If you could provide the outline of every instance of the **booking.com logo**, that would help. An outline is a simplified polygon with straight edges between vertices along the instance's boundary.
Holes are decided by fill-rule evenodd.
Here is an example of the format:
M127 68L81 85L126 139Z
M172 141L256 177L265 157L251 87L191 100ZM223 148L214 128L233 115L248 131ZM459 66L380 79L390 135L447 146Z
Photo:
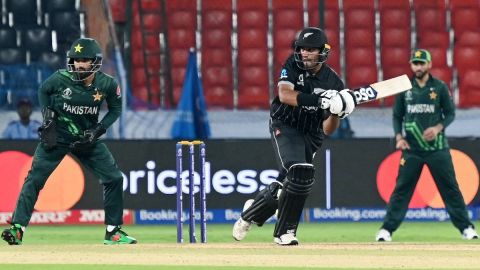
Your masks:
M479 175L477 167L470 157L464 153L458 150L451 149L450 151L459 187L466 204L469 204L474 198L477 193L479 185ZM434 208L444 208L445 206L431 174L427 166L424 166L408 208L420 208L428 206ZM396 151L385 158L380 165L377 172L377 188L380 195L385 202L388 202L395 186L401 157L401 151Z
M47 180L45 187L41 191L39 197L35 206L35 210L42 211L57 211L70 209L79 201L84 191L84 174L82 169L78 163L71 157L67 155ZM32 163L33 157L20 151L6 151L0 153L0 174L3 180L0 190L0 211L10 212L14 210L16 202L22 186L30 168Z

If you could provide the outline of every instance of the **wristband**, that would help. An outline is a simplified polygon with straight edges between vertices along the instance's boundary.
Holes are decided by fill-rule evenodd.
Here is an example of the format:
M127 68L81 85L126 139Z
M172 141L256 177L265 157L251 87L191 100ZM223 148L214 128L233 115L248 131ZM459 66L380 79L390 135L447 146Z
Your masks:
M319 102L319 97L315 95L303 93L299 93L297 96L297 102L298 106L317 106Z

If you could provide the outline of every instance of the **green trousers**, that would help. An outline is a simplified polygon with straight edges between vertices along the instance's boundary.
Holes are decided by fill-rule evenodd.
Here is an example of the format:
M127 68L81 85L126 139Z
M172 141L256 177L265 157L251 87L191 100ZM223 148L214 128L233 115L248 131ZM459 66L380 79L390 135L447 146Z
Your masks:
M13 215L11 223L27 226L31 218L39 193L44 186L48 178L62 160L66 154L70 152L74 156L86 167L92 170L95 175L103 186L103 193L105 217L105 224L112 225L119 225L123 224L123 192L122 185L123 177L114 159L106 145L101 142L97 142L93 147L83 151L73 151L66 145L60 145L47 152L41 143L37 147L33 159L32 166L22 187Z
M424 164L427 165L432 175L453 225L462 232L466 228L473 225L469 219L468 214L464 200L457 183L454 169L449 149L439 150L440 151L422 152L403 151L402 158L405 162L403 166L400 166L396 185L387 207L387 213L382 227L388 231L393 232L399 227L405 216L408 209L408 205L413 194Z

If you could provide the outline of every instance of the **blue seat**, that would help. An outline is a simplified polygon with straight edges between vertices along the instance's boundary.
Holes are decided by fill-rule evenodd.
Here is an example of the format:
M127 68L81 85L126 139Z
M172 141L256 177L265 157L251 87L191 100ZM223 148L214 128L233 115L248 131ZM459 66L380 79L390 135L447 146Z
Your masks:
M31 65L21 64L16 65L8 65L0 66L0 106L9 109L14 109L16 102L22 98L27 98L31 100L34 106L38 105L37 93L40 83L47 77L42 75L42 70L46 68Z
M54 70L65 68L66 64L66 55L61 53L44 51L39 54L37 58L32 58L31 60L37 64L42 66L48 68L53 71Z
M56 12L61 11L67 11L71 12L76 11L80 8L76 4L80 2L79 1L71 0L42 0L42 11L46 13Z
M83 24L83 20L84 14L80 12L54 12L49 14L49 26L57 32L57 39L59 43L65 43L70 44L77 39L81 37L81 25Z
M12 13L13 17L13 22L14 26L22 28L27 27L34 25L38 25L41 18L39 15L39 11L36 0L6 0L6 6L7 12Z
M52 51L53 47L52 46L53 41L52 40L52 31L46 28L35 27L37 28L33 28L22 30L22 47L26 50L30 52L30 58L37 58L40 53L47 51L47 52Z
M6 74L4 69L0 66L0 107L3 108L7 105L8 88L7 87L5 83L5 78Z
M15 29L10 27L1 27L0 30L0 48L16 48L17 46L17 34Z
M25 64L26 62L26 54L24 50L20 48L7 48L5 49L1 49L0 52L0 65Z
M23 99L27 99L31 101L32 103L32 107L36 107L39 106L38 97L38 88L24 87L22 88L12 89L12 90L9 94L10 98L6 101L10 104L15 107L19 100Z

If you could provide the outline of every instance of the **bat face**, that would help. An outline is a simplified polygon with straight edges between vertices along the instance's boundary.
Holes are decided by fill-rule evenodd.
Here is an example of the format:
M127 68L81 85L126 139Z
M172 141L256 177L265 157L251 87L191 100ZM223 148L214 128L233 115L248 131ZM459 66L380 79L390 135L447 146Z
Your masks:
M398 94L399 93L406 91L412 88L411 82L406 74L400 76L361 87L353 89L354 94L358 105L359 104Z

